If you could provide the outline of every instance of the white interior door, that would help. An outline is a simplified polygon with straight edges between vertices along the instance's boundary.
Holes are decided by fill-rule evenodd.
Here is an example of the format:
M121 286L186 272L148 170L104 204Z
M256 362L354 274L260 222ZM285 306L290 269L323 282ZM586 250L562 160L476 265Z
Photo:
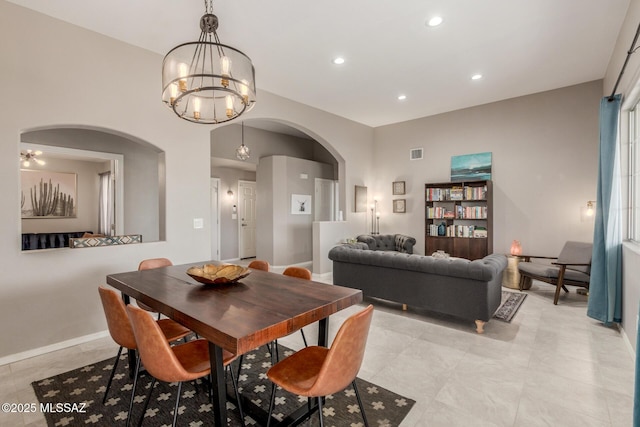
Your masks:
M335 199L334 194L335 182L332 180L317 178L315 180L315 198L314 221L335 221L334 213L335 211L334 202Z
M211 259L216 260L220 260L220 223L219 219L220 215L220 201L219 196L220 178L211 178Z
M238 186L238 202L239 246L239 259L256 257L256 183L249 181L239 181Z

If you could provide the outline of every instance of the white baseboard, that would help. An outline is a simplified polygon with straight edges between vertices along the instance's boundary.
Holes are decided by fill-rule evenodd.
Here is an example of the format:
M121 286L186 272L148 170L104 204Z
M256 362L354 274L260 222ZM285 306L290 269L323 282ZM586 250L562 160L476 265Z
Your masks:
M636 351L634 351L633 346L624 328L620 327L620 332L622 336L624 342L631 356L634 361L636 360Z
M19 353L14 354L0 358L0 366L45 354L51 352L74 346L109 336L108 330L107 330L79 337L38 348Z

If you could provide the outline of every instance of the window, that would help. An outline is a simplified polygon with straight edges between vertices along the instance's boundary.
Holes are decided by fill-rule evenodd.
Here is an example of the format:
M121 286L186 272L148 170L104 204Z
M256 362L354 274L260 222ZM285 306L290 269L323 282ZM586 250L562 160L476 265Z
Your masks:
M628 154L629 186L628 203L629 209L628 234L627 238L633 241L640 243L640 150L638 146L640 142L640 103L637 103L629 113L629 141Z

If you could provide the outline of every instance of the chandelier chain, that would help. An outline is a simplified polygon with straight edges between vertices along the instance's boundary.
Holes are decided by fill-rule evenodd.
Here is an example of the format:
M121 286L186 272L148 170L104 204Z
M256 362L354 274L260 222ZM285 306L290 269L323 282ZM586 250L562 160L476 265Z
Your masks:
M212 13L213 13L213 0L204 0L205 8L205 14Z

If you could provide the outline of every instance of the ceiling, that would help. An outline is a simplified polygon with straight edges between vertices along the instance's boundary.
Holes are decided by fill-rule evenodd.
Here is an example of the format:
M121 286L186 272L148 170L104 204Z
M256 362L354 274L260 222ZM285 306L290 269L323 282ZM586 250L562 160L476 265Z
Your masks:
M296 0L228 0L214 2L214 12L220 20L219 36L222 42L237 48L252 58L256 71L259 110L261 89L373 127L394 123L603 78L630 0L395 0L329 0L312 2ZM199 18L204 12L203 0L8 0L15 3L163 55L177 44L195 40L199 35ZM424 23L437 14L445 21L432 29ZM343 66L331 63L335 56L345 57ZM471 81L471 76L478 73L484 77ZM407 95L403 102L396 98L401 94Z

